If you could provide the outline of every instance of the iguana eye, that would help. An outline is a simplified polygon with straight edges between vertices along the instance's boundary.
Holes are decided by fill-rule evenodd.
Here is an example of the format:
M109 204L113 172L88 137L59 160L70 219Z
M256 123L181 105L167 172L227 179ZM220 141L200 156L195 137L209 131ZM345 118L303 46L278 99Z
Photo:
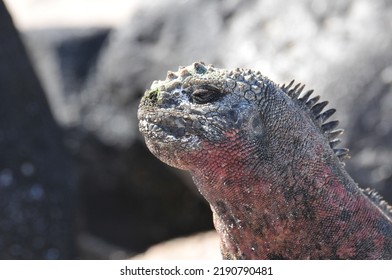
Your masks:
M191 101L197 104L205 104L207 103L216 101L220 99L223 95L220 89L214 86L208 85L204 85L196 88L191 94Z

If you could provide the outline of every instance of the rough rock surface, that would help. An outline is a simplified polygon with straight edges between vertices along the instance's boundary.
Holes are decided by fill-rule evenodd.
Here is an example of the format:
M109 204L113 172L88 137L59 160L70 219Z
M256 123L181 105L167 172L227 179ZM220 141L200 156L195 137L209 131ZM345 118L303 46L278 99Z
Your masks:
M2 29L0 36L0 142L0 259L64 259L75 258L76 254L74 230L76 202L75 190L76 184L75 170L69 154L65 149L60 128L55 122L48 105L47 99L29 60L22 42L2 1L0 1L0 24Z

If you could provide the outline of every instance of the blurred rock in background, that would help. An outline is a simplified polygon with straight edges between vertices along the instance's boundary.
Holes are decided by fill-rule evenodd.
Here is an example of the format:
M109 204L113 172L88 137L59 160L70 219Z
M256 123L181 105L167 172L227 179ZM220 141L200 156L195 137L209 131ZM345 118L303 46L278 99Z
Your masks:
M392 201L392 52L392 2L381 0L370 1L360 0L317 0L289 1L279 0L249 1L168 0L159 2L135 1L129 9L128 21L110 25L95 23L55 27L54 23L29 28L22 24L24 39L38 74L47 93L53 113L63 130L68 151L73 158L80 178L78 187L80 194L79 223L81 258L108 258L114 255L106 252L123 250L117 257L143 251L153 243L211 228L211 215L208 207L196 192L188 176L158 162L146 149L137 128L136 112L140 97L154 79L164 79L167 70L176 70L179 65L186 65L199 60L221 67L247 67L257 69L278 83L286 83L294 79L312 88L339 111L336 115L346 132L343 146L350 148L352 159L347 162L347 170L361 187L375 187L387 200ZM100 245L104 250L89 250ZM112 1L113 8L122 1ZM105 1L97 1L96 8Z
M52 115L44 92L33 69L21 40L3 3L0 1L0 105L0 259L69 259L77 257L76 246L75 215L77 210L76 179L74 164L65 148L63 141L63 134Z

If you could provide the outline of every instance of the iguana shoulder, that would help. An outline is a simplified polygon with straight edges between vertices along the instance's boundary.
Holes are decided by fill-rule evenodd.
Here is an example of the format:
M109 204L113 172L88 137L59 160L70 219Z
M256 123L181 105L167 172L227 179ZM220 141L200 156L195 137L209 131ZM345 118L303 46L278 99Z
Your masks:
M348 157L348 149L337 148L342 130L336 129L338 121L327 121L336 110L323 110L328 102L319 102L319 96L312 97L312 91L303 92L304 87L291 83L287 86L279 86L258 72L247 69L224 70L200 63L194 63L175 72L169 72L165 81L155 81L142 99L138 112L139 126L149 148L158 158L172 166L190 171L199 190L209 203L213 212L215 226L220 236L223 257L230 259L392 259L392 221L389 208L372 192L362 191L344 169L342 160Z

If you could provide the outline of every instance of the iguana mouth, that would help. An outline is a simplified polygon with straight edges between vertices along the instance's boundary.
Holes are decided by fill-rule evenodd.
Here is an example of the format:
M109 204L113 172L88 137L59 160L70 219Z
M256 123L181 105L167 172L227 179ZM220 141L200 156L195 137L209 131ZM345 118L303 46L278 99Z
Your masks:
M156 112L144 115L142 120L140 120L139 124L139 128L142 133L146 136L151 139L162 140L162 139L171 140L176 140L184 138L188 138L195 134L195 130L197 126L195 120L194 122L195 117L189 115L189 118L184 118L184 116L180 114L173 114L174 112L170 114L165 114L165 118L160 116L162 115Z

